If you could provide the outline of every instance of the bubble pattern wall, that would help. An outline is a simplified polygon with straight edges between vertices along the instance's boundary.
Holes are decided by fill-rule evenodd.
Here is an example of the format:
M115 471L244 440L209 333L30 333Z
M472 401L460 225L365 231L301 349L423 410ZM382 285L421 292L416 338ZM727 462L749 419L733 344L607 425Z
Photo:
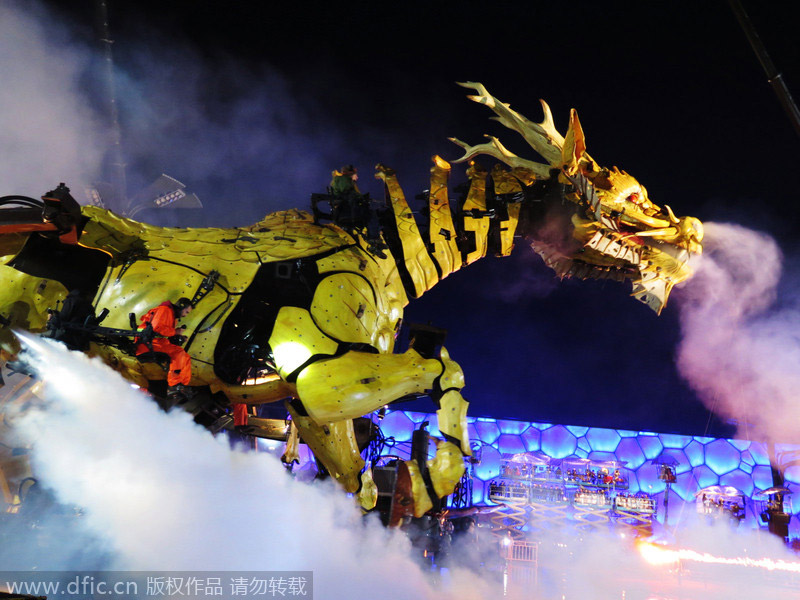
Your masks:
M677 520L683 510L694 510L695 492L710 485L727 485L736 487L751 499L756 492L774 486L765 443L751 441L589 427L468 417L469 436L472 444L480 446L481 462L474 467L473 504L489 504L489 483L500 476L502 456L529 451L539 451L553 458L579 457L592 459L624 461L629 472L631 492L642 491L654 495L658 505L658 519L663 521L663 499L666 486L651 461L664 452L677 460L677 482L672 485L669 501L670 522ZM391 436L396 444L391 452L404 458L409 457L412 432L427 420L432 435L439 435L435 414L395 411L388 414L380 424L385 436ZM787 488L800 493L800 467L790 467L785 474ZM754 502L748 502L748 520L755 525L757 518ZM776 452L800 451L800 445L777 445ZM793 513L800 514L800 499ZM798 519L792 518L793 527Z

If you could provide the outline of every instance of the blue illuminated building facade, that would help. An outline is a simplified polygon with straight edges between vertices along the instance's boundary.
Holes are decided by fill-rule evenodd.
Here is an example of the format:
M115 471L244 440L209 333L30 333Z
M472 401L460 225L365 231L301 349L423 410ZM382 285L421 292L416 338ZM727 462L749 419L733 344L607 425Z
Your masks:
M663 521L663 499L666 483L658 478L658 470L651 461L663 454L671 456L677 461L677 480L671 487L669 516L671 523L680 517L682 510L695 510L695 493L708 486L723 485L736 487L752 500L755 493L773 486L771 470L765 444L750 441L565 425L471 417L468 421L470 439L474 447L480 446L481 462L474 467L473 504L492 504L489 498L489 484L499 477L502 459L522 452L540 452L554 459L572 457L624 461L628 470L630 492L642 491L652 495L657 501L659 521ZM427 420L431 434L439 436L435 414L400 411L388 413L380 425L385 436L394 438L395 446L389 452L405 458L409 456L412 432ZM787 487L794 492L800 491L800 467L791 467L785 474ZM747 522L754 526L757 521L754 502L749 502ZM778 445L777 451L800 451L799 445ZM797 518L792 518L793 530Z

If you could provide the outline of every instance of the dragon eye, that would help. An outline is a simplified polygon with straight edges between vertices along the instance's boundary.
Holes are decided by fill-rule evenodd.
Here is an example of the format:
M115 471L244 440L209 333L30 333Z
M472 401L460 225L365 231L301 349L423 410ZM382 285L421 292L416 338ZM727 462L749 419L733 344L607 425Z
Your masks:
M627 197L626 200L635 204L639 205L643 203L640 193L636 192L634 192Z

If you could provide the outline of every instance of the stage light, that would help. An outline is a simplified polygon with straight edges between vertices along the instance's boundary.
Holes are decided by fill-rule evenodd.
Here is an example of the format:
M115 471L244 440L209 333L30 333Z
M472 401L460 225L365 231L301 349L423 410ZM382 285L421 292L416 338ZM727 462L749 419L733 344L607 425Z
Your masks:
M184 184L169 176L163 174L148 186L133 196L128 203L126 215L132 217L142 210L152 208L161 209L170 206L182 208L202 208L202 204L195 194L187 194Z
M280 376L276 373L271 372L265 375L261 374L254 377L244 380L241 385L248 386L252 386L259 385L270 382L279 380Z
M276 364L280 370L287 374L292 372L303 364L312 356L312 352L302 344L297 342L284 342L277 345L273 350L274 359Z
M186 193L182 189L178 189L171 192L158 197L154 201L155 207L161 208L170 204L186 196Z
M104 207L104 203L100 193L95 187L90 187L86 189L86 194L88 198L91 205L99 207Z

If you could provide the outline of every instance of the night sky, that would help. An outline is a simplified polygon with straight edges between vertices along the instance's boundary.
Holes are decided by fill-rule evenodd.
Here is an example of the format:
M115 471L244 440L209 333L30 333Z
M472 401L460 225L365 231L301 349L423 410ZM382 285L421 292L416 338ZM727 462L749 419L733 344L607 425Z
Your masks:
M350 162L360 167L362 189L380 198L382 190L369 174L377 161L394 167L409 199L426 188L430 156L438 154L451 161L460 155L448 136L477 144L485 132L497 135L510 149L527 158L538 159L511 132L488 120L491 112L467 100L455 81L477 81L531 120L541 120L538 98L546 99L562 132L571 107L578 109L590 153L602 166L620 166L646 186L653 202L706 221L735 222L775 235L788 259L780 302L792 298L799 208L796 180L800 143L726 2L556 2L306 3L304 2L109 1L118 72L121 117L132 188L165 171L190 186L207 208L201 213L150 217L187 225L245 225L276 209L309 207L309 194L324 191L332 169ZM510 259L486 259L452 276L407 308L406 321L427 322L449 330L446 346L464 368L472 415L692 434L730 435L733 428L715 420L678 375L673 360L679 338L678 291L660 318L629 297L627 287L612 283L558 281L522 241ZM796 44L797 6L788 13L747 1L746 8L790 89L800 96L800 50ZM48 3L75 40L91 39L92 1ZM429 402L407 407L428 410ZM456 164L453 179L464 178Z

